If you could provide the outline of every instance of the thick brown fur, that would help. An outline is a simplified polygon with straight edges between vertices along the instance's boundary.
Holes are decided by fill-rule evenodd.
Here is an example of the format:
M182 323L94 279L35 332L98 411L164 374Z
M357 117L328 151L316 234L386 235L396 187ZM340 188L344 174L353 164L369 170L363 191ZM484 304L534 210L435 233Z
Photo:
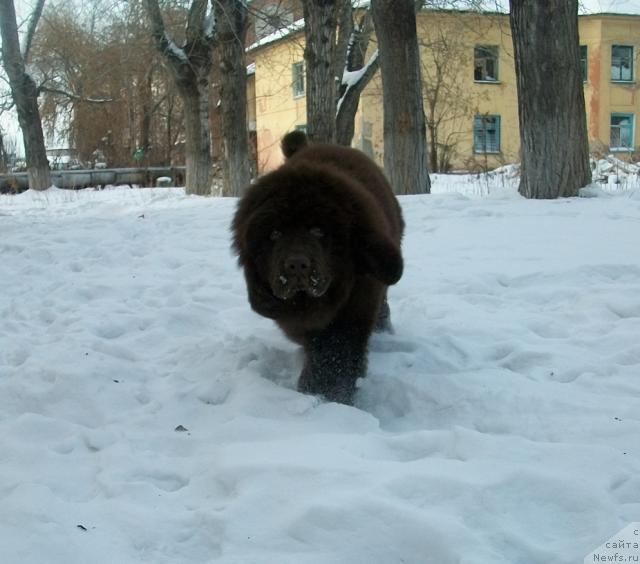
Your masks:
M305 364L298 383L300 391L324 395L328 400L352 403L357 378L365 376L368 340L377 323L381 309L386 308L386 286L396 283L402 275L403 265L400 247L404 226L399 205L383 173L371 159L354 149L333 145L301 143L299 132L285 136L282 146L287 148L288 159L279 169L263 176L249 188L239 203L232 225L233 246L245 274L250 304L259 314L275 320L287 336L305 348Z

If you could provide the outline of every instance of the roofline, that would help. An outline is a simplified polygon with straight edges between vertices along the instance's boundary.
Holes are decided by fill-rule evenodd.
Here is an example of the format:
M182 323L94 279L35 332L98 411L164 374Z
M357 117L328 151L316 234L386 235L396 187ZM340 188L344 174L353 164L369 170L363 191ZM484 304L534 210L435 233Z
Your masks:
M579 18L586 17L627 17L640 18L640 14L626 13L602 12L594 12L592 13L579 14Z
M273 44L297 34L304 30L304 19L299 19L292 23L264 38L255 42L246 48L246 52L253 52L263 47ZM420 13L429 13L474 15L484 17L508 17L510 12L467 10L443 9L424 7L420 11ZM617 18L623 17L640 18L640 14L605 12L595 12L593 13L579 14L578 18L616 17ZM361 1L359 5L360 7L365 5L369 2Z

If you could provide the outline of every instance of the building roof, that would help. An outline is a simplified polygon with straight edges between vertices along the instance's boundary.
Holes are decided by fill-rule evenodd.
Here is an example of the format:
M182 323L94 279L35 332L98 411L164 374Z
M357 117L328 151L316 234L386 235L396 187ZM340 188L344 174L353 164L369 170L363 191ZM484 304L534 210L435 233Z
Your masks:
M304 29L304 20L302 18L266 36L255 42L246 49L247 52L252 51L261 47L274 43L301 31ZM420 11L424 12L441 13L449 13L472 14L484 16L509 16L508 11L471 10L459 9L442 9L425 7ZM578 18L609 17L623 17L640 18L640 13L633 13L611 12L604 11L602 12L596 12L579 14ZM369 6L369 0L358 0L354 6L356 8Z
M255 42L246 49L247 51L251 51L289 36L304 29L304 19L300 19L266 36Z

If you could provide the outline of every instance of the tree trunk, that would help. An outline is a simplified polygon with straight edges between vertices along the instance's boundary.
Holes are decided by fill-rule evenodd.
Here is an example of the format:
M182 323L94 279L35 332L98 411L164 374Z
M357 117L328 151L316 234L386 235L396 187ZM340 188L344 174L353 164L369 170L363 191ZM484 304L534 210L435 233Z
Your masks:
M355 130L355 118L358 108L361 94L373 77L379 68L379 59L377 51L368 63L366 68L362 69L363 72L359 75L358 80L348 85L345 91L339 100L336 116L336 143L346 146L350 146L352 142Z
M333 142L335 138L336 86L335 66L336 46L336 35L337 23L344 0L302 0L305 25L305 49L304 56L306 64L306 75L307 135L313 142Z
M373 29L373 25L370 11L366 11L357 25L351 25L350 34L345 55L343 56L339 49L339 56L346 61L346 67L339 69L338 76L342 76L336 114L336 143L346 146L351 146L355 129L355 118L358 108L361 94L379 68L378 50L373 54L365 65L365 56Z
M242 0L216 0L215 8L217 27L216 31L221 73L221 92L222 132L225 158L223 165L225 183L224 194L231 196L240 196L250 183L250 169L247 118L247 78L244 46L247 26L247 8Z
M211 195L211 177L212 169L208 98L209 84L209 75L212 64L213 31L209 23L211 16L207 14L208 0L192 0L188 16L185 44L180 48L168 37L157 0L145 0L152 29L152 37L174 79L178 93L183 103L185 128L186 192L190 194Z
M380 65L383 88L384 130L384 169L396 193L403 194L430 193L430 182L428 173L425 118L423 109L419 51L417 37L415 6L413 0L371 0L372 11L380 53Z
M519 193L528 198L552 198L576 196L579 189L591 182L584 94L580 68L578 29L578 0L510 0L510 18L514 48L522 158Z
M186 190L188 194L205 195L211 195L211 182L212 170L211 145L209 131L209 117L208 82L204 87L194 83L191 87L179 86L178 91L183 103L185 132Z
M430 170L434 172L440 172L438 164L437 136L437 126L433 124L428 126L429 136L429 150Z
M0 5L0 31L2 39L2 54L4 67L8 77L13 98L17 111L19 124L22 132L27 166L29 188L36 190L45 190L51 186L50 168L47 157L40 115L37 101L38 91L35 82L26 72L25 65L20 49L14 4L12 0L1 0Z
M153 85L154 69L152 65L145 74L144 78L141 82L140 94L141 102L140 129L140 139L137 147L144 149L146 157L151 146L151 122L153 110Z

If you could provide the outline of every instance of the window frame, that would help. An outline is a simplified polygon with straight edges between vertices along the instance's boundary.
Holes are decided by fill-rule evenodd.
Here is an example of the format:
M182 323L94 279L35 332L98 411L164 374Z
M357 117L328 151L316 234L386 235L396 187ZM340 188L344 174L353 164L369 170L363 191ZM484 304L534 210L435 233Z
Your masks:
M473 129L473 153L476 154L488 155L501 153L501 116L496 114L483 114L474 116ZM478 147L477 140L477 134L478 130L477 125L479 120L485 121L489 119L494 119L495 123L496 139L495 148L491 149L487 149L487 133L489 130L485 127L481 130L480 130L483 135L483 140L482 147Z
M610 145L609 150L612 152L633 152L635 149L635 114L631 113L617 112L612 112L610 115ZM621 128L621 125L614 125L613 122L614 117L625 118L630 118L630 137L631 145L630 147L618 146L614 147L611 142L612 140L612 135L614 128ZM620 140L622 140L622 134L619 133Z
M473 77L475 83L488 84L495 84L500 82L500 53L498 45L476 44L474 47L474 64ZM478 68L477 61L480 60L485 60L489 57L479 57L476 53L480 50L490 53L494 51L496 52L491 54L495 57L494 61L495 69L495 78L476 78L476 69ZM489 74L486 71L486 64L485 67L485 74Z
M582 80L583 84L588 82L588 56L589 50L588 45L579 45L580 53L580 67ZM583 49L584 51L584 58L583 55Z
M610 66L611 78L611 82L616 83L631 83L635 82L635 49L633 45L612 44L611 49L611 62ZM621 77L623 71L620 71L620 78L614 78L613 74L614 66L614 49L621 48L630 49L631 54L630 57L630 78L628 79Z
M299 61L292 64L292 86L293 98L296 99L304 97L306 93L306 85L305 66L304 61ZM296 88L301 84L301 88Z

